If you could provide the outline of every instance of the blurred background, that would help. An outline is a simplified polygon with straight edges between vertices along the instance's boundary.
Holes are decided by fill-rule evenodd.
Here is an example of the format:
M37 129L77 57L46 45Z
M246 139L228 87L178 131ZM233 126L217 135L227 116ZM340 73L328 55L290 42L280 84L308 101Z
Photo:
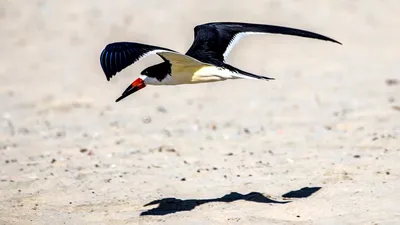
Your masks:
M271 218L278 221L293 213L293 221L300 220L371 222L390 221L400 214L391 198L400 197L394 189L399 188L398 175L400 112L400 60L399 2L394 0L376 1L312 0L290 1L265 0L245 1L219 0L190 1L122 0L118 1L2 0L0 4L0 117L0 198L3 203L0 222L23 224L29 221L47 225L54 215L60 222L71 221L75 224L137 222L144 203L166 196L181 198L219 197L232 191L257 191L275 195L308 185L325 185L320 198L315 200L312 212L303 207L309 203L297 203L290 206L268 207L269 214L248 202L253 220L261 224ZM239 80L208 84L167 87L148 87L118 103L113 102L145 67L161 61L157 56L148 57L128 68L107 82L99 63L100 52L110 42L129 41L161 46L185 53L193 41L193 28L199 24L219 21L246 22L279 25L313 31L340 41L343 45L318 40L271 34L244 37L228 56L228 63L246 71L275 78L269 82ZM235 205L217 219L206 219L211 223L224 221L231 216L238 216L245 223L251 221L247 214L238 214L245 206ZM185 217L185 222L205 220L201 213ZM213 172L197 172L215 167L219 169ZM361 213L368 213L364 218L357 217ZM89 208L95 211L87 216ZM300 219L295 213L303 213ZM182 220L173 218L167 222Z

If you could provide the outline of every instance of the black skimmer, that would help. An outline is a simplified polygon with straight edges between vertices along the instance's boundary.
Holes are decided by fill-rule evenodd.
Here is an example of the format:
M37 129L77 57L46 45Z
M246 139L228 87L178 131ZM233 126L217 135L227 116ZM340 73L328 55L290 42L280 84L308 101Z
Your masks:
M257 75L241 70L225 63L225 59L231 50L242 37L249 34L255 34L272 33L290 35L317 39L334 42L340 44L340 42L320 34L304 30L281 26L233 22L215 22L198 25L194 28L194 40L191 46L185 54L167 48L156 46L132 42L117 42L108 44L101 53L100 58L100 63L108 81L115 75L122 70L141 59L150 55L155 54L159 55L163 60L163 62L149 67L143 70L140 75L123 93L116 101L117 102L148 85L169 85L190 84L221 81L229 79L245 79L270 80L274 78Z

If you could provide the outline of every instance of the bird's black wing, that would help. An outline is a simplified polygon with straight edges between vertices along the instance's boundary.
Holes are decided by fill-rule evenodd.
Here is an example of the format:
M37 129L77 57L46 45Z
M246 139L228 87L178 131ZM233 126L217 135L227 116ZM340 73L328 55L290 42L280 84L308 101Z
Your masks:
M169 52L176 52L173 50L161 47L143 44L131 42L115 42L107 45L101 53L100 58L100 63L103 70L106 76L107 80L110 80L114 75L142 58L155 53L168 51Z
M293 28L271 25L230 22L213 22L215 23L210 23L199 25L194 28L194 40L192 45L189 49L186 54L207 63L224 62L227 55L239 39L245 35L255 33L272 33L290 35L317 39L334 42L340 44L341 43L328 37L308 31Z

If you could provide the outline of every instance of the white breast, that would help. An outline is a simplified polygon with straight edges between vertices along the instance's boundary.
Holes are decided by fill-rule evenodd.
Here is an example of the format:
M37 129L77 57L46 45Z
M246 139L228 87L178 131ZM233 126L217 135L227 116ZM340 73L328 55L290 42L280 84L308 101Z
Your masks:
M160 82L159 80L158 80L154 78L141 75L140 78L142 78L147 85L176 85L178 84L176 80L169 74Z

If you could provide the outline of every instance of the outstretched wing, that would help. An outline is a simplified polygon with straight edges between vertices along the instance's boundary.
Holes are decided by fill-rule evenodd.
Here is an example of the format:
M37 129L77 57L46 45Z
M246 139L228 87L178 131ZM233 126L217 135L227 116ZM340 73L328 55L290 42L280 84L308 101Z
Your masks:
M290 35L317 39L334 42L340 44L341 43L328 37L308 31L293 28L271 25L245 23L227 22L216 22L214 23L210 23L199 25L194 28L194 41L192 45L189 49L186 54L205 62L212 62L216 63L217 61L224 62L230 51L239 40L244 36L250 34L272 33Z
M107 80L109 80L117 73L139 60L149 55L161 52L176 52L173 50L161 47L143 44L131 42L116 42L107 45L101 53L100 58L100 63L103 70L106 76Z

